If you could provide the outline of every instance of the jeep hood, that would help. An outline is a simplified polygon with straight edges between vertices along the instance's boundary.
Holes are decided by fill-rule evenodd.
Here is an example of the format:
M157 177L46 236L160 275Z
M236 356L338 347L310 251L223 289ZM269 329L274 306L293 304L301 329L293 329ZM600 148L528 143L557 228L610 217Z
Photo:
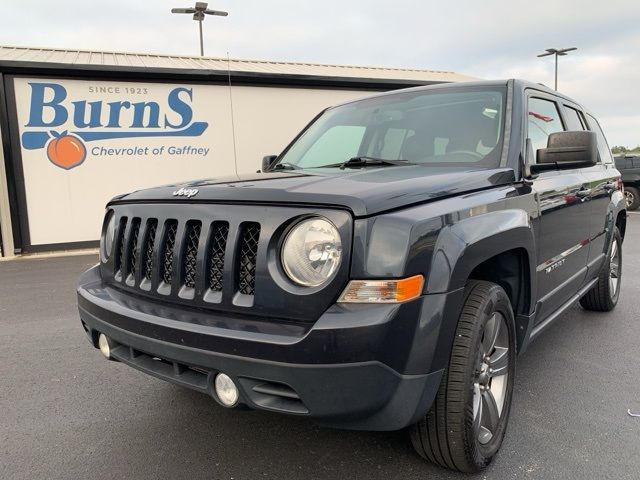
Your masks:
M194 181L138 191L112 199L113 203L163 202L200 203L206 202L234 204L250 203L273 204L289 204L344 208L348 209L357 217L367 216L432 200L457 195L510 183L514 181L514 171L509 168L465 170L451 168L416 166L390 167L324 171L320 169L300 171L272 172ZM191 197L174 195L180 188L197 189L198 193Z

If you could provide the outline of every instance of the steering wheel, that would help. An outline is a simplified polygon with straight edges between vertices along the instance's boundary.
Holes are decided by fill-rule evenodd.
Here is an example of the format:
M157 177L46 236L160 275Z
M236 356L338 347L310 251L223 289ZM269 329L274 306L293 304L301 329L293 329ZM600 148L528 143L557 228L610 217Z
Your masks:
M477 152L468 150L454 150L456 151L447 152L447 155L458 154L467 155L479 160L485 157Z

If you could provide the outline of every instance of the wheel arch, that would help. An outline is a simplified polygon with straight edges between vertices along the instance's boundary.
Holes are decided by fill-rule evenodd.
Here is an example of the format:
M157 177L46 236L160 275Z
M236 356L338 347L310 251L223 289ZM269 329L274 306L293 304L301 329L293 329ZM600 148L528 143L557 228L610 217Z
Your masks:
M454 291L464 288L469 279L490 281L501 286L510 298L516 320L516 338L518 349L524 344L529 327L531 309L535 303L537 290L534 234L528 214L522 210L503 210L468 218L448 227L441 232L434 253L427 287L431 292L442 291Z
M484 261L475 267L469 275L469 280L482 280L491 282L501 286L509 298L515 315L520 314L526 314L530 311L531 299L530 295L531 289L531 280L528 253L523 247L516 248L504 251Z
M465 219L443 229L438 238L432 259L428 285L428 293L444 292L464 288L472 273L485 262L492 260L505 261L503 255L512 256L516 251L532 294L535 292L535 247L534 234L527 211L519 210L502 210ZM529 299L526 306L532 305Z
M617 227L620 232L621 237L622 241L624 241L626 230L627 218L627 214L626 210L620 210L617 215L615 222L615 226Z

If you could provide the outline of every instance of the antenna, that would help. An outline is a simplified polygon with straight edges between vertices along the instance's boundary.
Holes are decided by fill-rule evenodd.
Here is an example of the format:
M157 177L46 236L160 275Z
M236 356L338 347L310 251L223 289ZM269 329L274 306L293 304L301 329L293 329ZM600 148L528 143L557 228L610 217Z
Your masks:
M237 153L236 146L235 126L234 117L234 109L233 104L232 85L231 78L230 61L229 52L227 52L227 57L228 79L229 93L230 105L231 121L232 133L233 145L234 161L235 173L237 177L238 175Z

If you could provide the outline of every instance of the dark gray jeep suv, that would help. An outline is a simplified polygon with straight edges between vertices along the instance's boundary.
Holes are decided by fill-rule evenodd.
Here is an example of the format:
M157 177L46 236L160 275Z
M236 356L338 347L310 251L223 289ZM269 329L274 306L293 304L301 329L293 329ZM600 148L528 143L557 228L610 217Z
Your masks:
M619 298L626 210L619 174L597 120L577 102L539 85L516 80L431 86L388 93L326 109L277 157L264 157L262 172L238 178L222 178L136 192L113 199L107 206L101 242L101 262L80 277L78 292L79 313L88 338L105 356L157 377L208 394L226 408L241 406L309 417L322 425L353 429L394 430L408 427L417 453L443 467L470 472L479 471L491 461L504 439L511 404L517 354L577 300L588 310L611 311Z

